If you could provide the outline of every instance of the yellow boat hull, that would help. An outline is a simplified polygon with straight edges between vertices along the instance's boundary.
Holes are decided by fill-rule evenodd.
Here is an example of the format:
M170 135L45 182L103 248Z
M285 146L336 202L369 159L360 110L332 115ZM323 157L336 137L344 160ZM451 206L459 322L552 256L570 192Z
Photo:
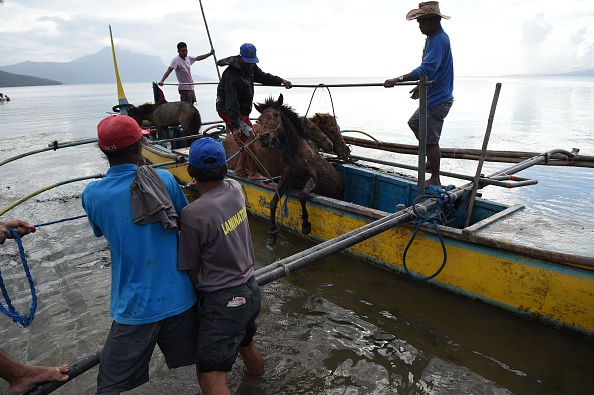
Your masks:
M571 265L561 259L544 259L536 254L514 252L504 247L484 245L472 242L466 232L444 226L440 228L448 260L440 274L426 282L552 325L594 338L594 272L589 265ZM311 226L311 232L307 237L317 241L329 240L359 228L391 213L314 195L307 203ZM406 247L415 232L415 225L407 224L395 227L357 244L344 251L405 275L403 256ZM444 259L442 243L436 232L428 228L422 228L416 236L406 255L406 266L415 276L429 277L439 269ZM247 207L251 214L267 219L269 215L269 203L275 192L274 185L250 182L242 178L236 178L243 186L247 199ZM282 227L281 232L288 231L300 234L301 226L301 205L295 197L283 198L277 211L276 225ZM143 156L151 164L170 162L172 157L166 157L156 149L144 147ZM168 168L180 181L189 182L184 164ZM518 208L508 208L503 215L513 216Z

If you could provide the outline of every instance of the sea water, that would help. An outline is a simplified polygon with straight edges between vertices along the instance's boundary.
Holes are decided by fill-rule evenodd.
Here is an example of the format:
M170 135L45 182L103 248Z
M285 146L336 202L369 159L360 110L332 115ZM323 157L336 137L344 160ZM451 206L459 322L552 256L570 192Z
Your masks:
M267 371L262 378L245 377L239 360L229 377L232 392L240 394L510 394L585 394L594 386L593 342L510 314L382 270L339 253L263 288L263 307L256 339L266 359ZM36 284L39 304L33 325L24 329L1 317L0 347L22 362L49 365L75 361L101 348L109 327L109 249L103 238L95 238L84 218L38 228L37 232L22 239ZM497 81L503 83L487 149L544 152L558 148L579 148L582 155L594 155L594 78L542 77L466 78L456 79L454 105L446 120L441 142L442 147L481 149ZM96 137L96 124L117 104L114 84L2 88L13 100L0 104L0 160L45 147L50 143ZM419 104L408 97L409 87L355 87L326 89L257 87L255 102L283 93L284 101L302 115L324 112L335 113L342 129L364 131L379 140L410 144L417 144L405 121ZM525 205L546 215L556 215L591 224L594 219L592 210L594 169L534 166L519 175L539 180L538 185L515 189L483 188L482 196L504 203ZM94 143L28 156L0 167L0 210L43 188L74 178L100 176L109 166ZM88 180L68 183L42 192L4 214L0 219L21 218L37 224L83 214L79 197ZM196 393L200 391L192 368L167 371L161 354L156 350L151 367L152 382L132 392L137 394ZM0 248L0 270L16 308L26 312L31 298L14 241L9 241ZM265 247L267 224L250 218L258 268L312 246L311 242L285 233L273 250ZM214 85L197 86L198 106L204 121L216 120ZM96 367L55 392L65 394L94 394ZM124 85L129 102L136 104L153 101L150 83ZM352 147L355 154L415 165L416 157ZM474 175L478 163L443 158L443 171ZM381 83L381 79L363 78L349 80L321 79L293 80L294 84ZM501 163L484 163L485 175L508 166ZM178 100L176 88L170 85L163 88L168 101ZM459 180L444 178L443 183L463 184ZM0 389L7 393L4 381Z

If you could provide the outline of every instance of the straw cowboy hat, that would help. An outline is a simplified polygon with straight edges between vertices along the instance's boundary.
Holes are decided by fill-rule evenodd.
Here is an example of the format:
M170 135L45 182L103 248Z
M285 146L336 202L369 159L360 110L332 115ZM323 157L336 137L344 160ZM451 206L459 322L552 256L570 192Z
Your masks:
M447 16L440 13L439 5L438 1L430 1L424 2L419 3L419 9L414 9L408 12L405 18L410 21L416 19L423 17L430 16L439 16L445 19L450 19L450 16Z

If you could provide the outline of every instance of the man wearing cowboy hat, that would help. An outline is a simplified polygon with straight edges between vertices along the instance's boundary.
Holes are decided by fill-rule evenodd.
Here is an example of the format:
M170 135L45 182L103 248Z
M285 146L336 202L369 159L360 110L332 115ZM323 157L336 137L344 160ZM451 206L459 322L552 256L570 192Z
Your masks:
M411 72L383 82L385 87L392 87L398 82L418 80L421 75L426 75L427 79L435 82L427 89L427 163L431 171L431 177L425 182L425 186L436 185L441 185L439 175L441 154L439 143L443 122L453 103L453 61L449 38L441 26L441 18L449 19L451 17L441 14L438 1L420 2L419 8L409 11L406 16L407 20L417 19L421 33L427 36L423 52L421 65ZM418 138L419 128L419 110L418 108L408 121L409 126ZM417 85L410 93L412 99L419 99L419 88Z

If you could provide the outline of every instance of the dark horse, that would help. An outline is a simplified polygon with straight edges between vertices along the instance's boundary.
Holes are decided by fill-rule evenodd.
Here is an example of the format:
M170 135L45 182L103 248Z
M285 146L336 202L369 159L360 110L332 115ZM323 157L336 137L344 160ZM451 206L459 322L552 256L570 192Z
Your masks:
M280 176L285 166L286 158L283 157L283 153L269 146L267 147L262 146L260 141L256 140L246 149L249 150L248 154L256 157L259 170L262 174L270 178ZM307 118L301 117L300 119L302 123L307 137L311 143L315 145L316 149L320 149L325 152L333 152L333 144L330 138L313 122ZM229 168L236 170L238 163L238 155L236 155L240 148L231 135L229 133L222 142L226 152L227 158L231 158L228 163ZM256 123L254 129L258 134L260 130L260 125Z
M127 109L127 114L134 119L141 127L143 119L151 122L155 125L157 132L157 137L161 139L167 139L166 131L169 126L174 126L181 125L185 136L187 137L198 134L202 125L199 111L189 102L166 102L155 104L144 104L137 107L132 106Z
M303 124L292 108L283 104L283 98L282 93L277 101L272 98L267 99L264 103L258 103L254 106L261 114L258 120L260 125L260 140L263 146L272 144L279 147L290 160L287 161L277 186L277 192L270 202L270 219L267 243L270 247L276 243L276 227L275 220L277 204L282 196L287 192L289 188L298 190L297 195L302 207L302 234L310 234L311 227L306 207L306 199L311 192L328 197L339 199L343 197L344 184L336 169L308 142L303 128Z
M332 152L336 153L340 159L348 159L350 156L350 148L346 145L335 117L328 113L317 113L313 116L307 119L319 127L319 129L331 140L333 147Z

